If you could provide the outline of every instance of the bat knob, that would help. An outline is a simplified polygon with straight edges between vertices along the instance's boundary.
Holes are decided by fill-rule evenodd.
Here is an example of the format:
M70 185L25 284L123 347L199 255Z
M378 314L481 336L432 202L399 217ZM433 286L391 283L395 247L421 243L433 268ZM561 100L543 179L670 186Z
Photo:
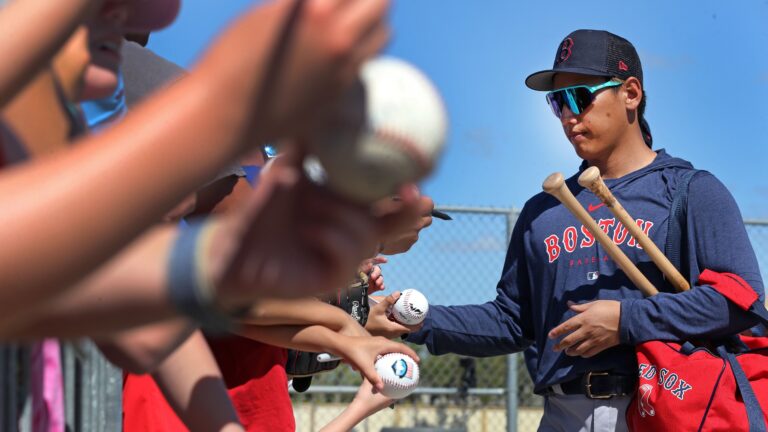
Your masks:
M600 171L598 167L592 166L583 171L583 172L578 179L578 183L582 186L586 188L590 188L590 186L596 182L600 177Z
M564 183L564 178L561 172L555 172L547 177L544 181L542 185L542 189L546 192L551 194L557 191L562 187Z

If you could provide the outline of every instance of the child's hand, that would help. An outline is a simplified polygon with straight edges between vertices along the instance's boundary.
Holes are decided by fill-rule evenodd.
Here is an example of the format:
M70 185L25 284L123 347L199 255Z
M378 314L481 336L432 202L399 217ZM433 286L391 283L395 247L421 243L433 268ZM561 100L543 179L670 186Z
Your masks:
M375 300L379 300L379 303L371 307L365 329L374 336L383 336L390 339L398 337L402 335L416 331L422 327L422 324L411 326L407 326L390 319L390 312L391 308L400 296L400 292L396 292L386 297L376 297Z
M383 387L383 381L375 369L374 365L379 356L389 353L398 352L406 354L410 356L418 362L420 360L417 354L409 347L403 344L391 341L382 337L360 336L346 336L339 334L339 338L333 353L341 357L355 369L359 371L366 380L370 381L373 387L379 392Z

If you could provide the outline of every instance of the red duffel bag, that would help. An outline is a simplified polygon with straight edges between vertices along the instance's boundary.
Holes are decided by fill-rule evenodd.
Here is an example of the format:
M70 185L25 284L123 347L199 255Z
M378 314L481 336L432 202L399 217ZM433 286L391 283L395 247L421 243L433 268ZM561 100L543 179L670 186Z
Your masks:
M627 410L627 422L631 431L766 431L768 404L768 337L735 336L730 340L716 346L707 347L658 341L646 342L636 347L639 372L638 391ZM740 276L706 270L700 275L699 282L711 286L733 303L757 317L768 328L768 312L753 289Z

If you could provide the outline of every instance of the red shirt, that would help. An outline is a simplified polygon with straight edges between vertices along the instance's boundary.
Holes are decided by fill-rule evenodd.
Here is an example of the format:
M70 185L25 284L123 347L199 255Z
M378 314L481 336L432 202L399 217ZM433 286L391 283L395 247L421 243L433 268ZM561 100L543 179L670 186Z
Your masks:
M209 338L209 343L221 370L231 399L243 426L250 432L270 432L295 431L295 424L284 365L287 358L286 350L257 342L246 338L231 335L221 338ZM125 378L123 392L124 432L153 432L186 431L186 427L180 421L166 401L150 375L139 375L128 374Z

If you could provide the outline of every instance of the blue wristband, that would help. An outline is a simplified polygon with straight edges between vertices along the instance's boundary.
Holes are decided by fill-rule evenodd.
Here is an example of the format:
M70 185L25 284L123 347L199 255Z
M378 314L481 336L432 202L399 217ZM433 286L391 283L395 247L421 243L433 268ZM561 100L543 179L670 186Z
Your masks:
M177 238L172 248L168 265L168 291L171 303L183 314L197 322L203 327L213 330L227 330L233 328L233 321L230 317L215 309L213 305L213 289L209 280L209 275L205 274L204 263L199 261L204 243L206 229L209 225L203 220L190 221L186 227L179 226Z

